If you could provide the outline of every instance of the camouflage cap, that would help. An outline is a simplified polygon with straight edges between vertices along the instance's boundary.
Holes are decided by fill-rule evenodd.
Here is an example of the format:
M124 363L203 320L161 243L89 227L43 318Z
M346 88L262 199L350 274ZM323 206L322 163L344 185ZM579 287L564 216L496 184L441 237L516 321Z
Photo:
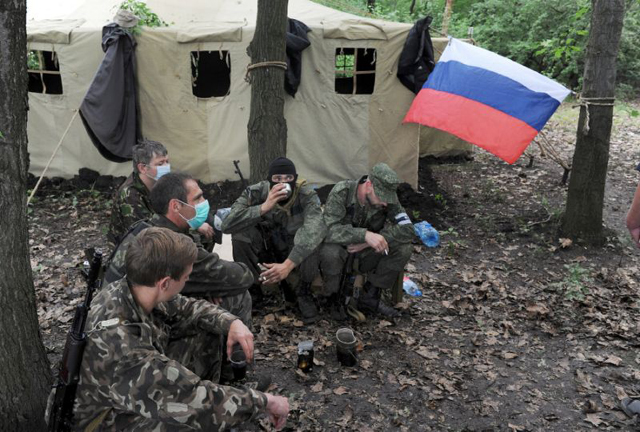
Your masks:
M381 201L388 203L394 204L398 203L397 193L396 193L400 180L396 173L385 163L377 163L372 169L370 173L369 178L372 182L375 194Z

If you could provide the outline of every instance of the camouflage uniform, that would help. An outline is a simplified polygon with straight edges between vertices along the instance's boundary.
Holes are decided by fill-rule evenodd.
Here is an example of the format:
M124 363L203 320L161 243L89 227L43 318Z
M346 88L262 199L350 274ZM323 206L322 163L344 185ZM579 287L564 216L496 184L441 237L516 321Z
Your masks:
M138 173L133 172L117 190L113 199L110 224L107 236L109 242L113 248L120 242L131 226L137 221L151 218L153 212L149 198L149 191L146 186L142 181Z
M82 363L75 407L76 430L84 430L93 419L107 411L98 431L137 431L222 430L251 419L266 408L267 398L263 393L249 389L217 385L221 335L226 334L236 317L207 301L197 300L178 295L171 301L161 304L148 314L135 302L125 278L101 290L94 298L87 322L88 336ZM184 344L174 344L184 338L190 339L188 354L183 351Z
M316 192L306 184L305 180L298 180L292 198L284 205L276 204L272 210L261 216L260 207L268 197L270 184L267 180L248 187L234 203L228 216L224 220L220 229L226 234L232 234L234 260L247 264L253 273L256 284L260 272L258 262L282 262L287 258L291 260L299 270L301 282L310 284L318 273L318 259L317 250L326 233L320 202ZM270 243L275 250L268 251L266 246ZM268 256L269 252L275 256Z
M340 276L348 256L346 245L364 243L366 231L382 234L389 246L388 255L377 253L372 249L368 248L357 254L359 271L367 274L367 281L373 286L386 289L391 288L413 252L411 242L415 235L413 226L405 210L398 202L395 190L399 181L396 174L385 164L379 164L385 166L378 172L375 166L371 176L376 195L387 203L387 207L375 207L367 203L360 205L356 195L358 184L367 180L366 176L358 180L348 180L337 183L329 194L324 211L324 219L328 232L320 252L321 267L324 279L324 285L327 295L335 293L339 290ZM383 198L378 191L381 190L378 178L387 183L387 189L394 191Z
M251 320L251 297L247 289L253 284L253 276L245 264L221 260L216 253L209 252L190 234L189 230L182 230L163 215L154 214L150 220L139 222L132 227L112 255L104 278L106 283L111 283L125 276L125 259L128 246L138 233L150 226L163 227L190 236L198 246L198 255L192 271L183 291L184 295L223 299L220 306L237 316L250 328L252 327Z

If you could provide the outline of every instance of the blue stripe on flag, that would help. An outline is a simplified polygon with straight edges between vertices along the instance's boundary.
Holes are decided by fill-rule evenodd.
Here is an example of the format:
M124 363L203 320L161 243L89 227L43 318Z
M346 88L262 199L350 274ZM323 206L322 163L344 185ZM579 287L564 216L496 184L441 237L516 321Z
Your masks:
M489 106L521 120L539 131L545 124L559 105L558 101L547 94L530 90L521 84L500 74L476 67L466 65L456 61L451 60L446 62L439 62L423 87L450 93L471 99Z

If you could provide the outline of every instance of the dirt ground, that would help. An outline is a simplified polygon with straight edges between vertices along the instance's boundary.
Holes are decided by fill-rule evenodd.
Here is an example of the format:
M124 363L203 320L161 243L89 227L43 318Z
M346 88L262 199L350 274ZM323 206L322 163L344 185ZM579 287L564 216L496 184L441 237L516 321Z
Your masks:
M558 237L558 222L566 200L567 186L561 183L563 169L532 144L528 151L535 156L532 167L525 156L511 166L478 149L472 162L443 163L421 160L418 192L403 187L400 196L412 218L429 220L441 233L441 246L432 250L418 243L405 273L423 289L422 297L408 297L399 305L404 315L394 322L373 318L362 324L350 323L361 343L357 367L341 368L336 359L334 334L343 325L327 319L305 328L295 315L275 300L256 313L256 372L272 375L272 391L289 397L292 409L286 430L310 431L339 430L378 431L522 431L631 430L638 427L617 408L621 397L640 393L638 301L639 251L633 248L623 221L640 176L633 168L640 160L640 118L630 116L629 105L616 107L604 215L609 234L605 247L593 248ZM73 309L85 289L76 269L85 247L103 244L111 201L109 193L68 187L63 183L47 185L30 208L30 240L41 330L52 363L59 359ZM542 133L564 159L569 161L574 148L577 110L565 104ZM316 361L313 372L305 374L295 369L298 341L314 339ZM228 205L242 188L237 182L206 186L207 194L219 208ZM270 430L265 419L237 430Z

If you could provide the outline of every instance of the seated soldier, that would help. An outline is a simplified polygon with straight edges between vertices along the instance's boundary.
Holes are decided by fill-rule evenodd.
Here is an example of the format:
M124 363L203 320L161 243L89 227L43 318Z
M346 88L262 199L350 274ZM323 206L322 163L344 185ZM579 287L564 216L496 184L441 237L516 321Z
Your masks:
M297 301L304 323L309 324L317 321L317 310L311 294L311 284L318 271L318 261L317 250L326 232L319 199L315 191L307 185L305 180L298 178L295 166L291 160L281 157L271 162L267 180L248 187L236 201L221 226L223 233L232 234L234 261L246 263L254 274L256 289L261 290L258 281L268 284L275 284L285 280L294 268L299 267L301 281L297 296ZM289 300L294 300L290 294L284 291ZM259 267L260 262L267 269L262 271Z
M227 335L226 350L229 354L234 344L240 344L249 362L253 355L253 335L241 320L211 302L184 297L180 294L199 255L197 247L190 238L163 228L148 228L130 242L126 258L126 277L102 289L93 300L87 322L87 342L81 366L74 416L77 431L93 425L93 430L109 431L124 430L172 431L187 430L221 430L254 418L257 414L266 412L278 430L284 426L289 408L287 398L246 388L234 388L217 384L222 346L220 335Z
M106 237L113 248L117 246L132 225L137 221L151 218L153 211L149 198L149 194L158 179L170 172L170 165L167 151L163 144L150 140L143 140L133 147L132 155L133 161L133 172L117 190L113 200L109 230ZM198 228L198 232L208 238L212 238L214 234L213 229L210 224L206 223Z
M344 317L343 300L339 295L341 273L349 254L357 254L359 265L359 271L366 274L367 281L364 287L364 293L360 295L357 308L366 312L377 312L390 317L398 316L399 312L381 302L382 289L390 289L395 283L412 253L411 241L415 236L413 226L405 210L399 203L396 192L400 180L395 172L386 164L380 163L373 167L369 176L364 176L359 180L348 180L337 183L328 196L324 211L324 219L328 232L320 252L321 269L323 274L326 293L335 299L332 313L336 317Z
M198 255L184 290L185 295L205 297L219 302L220 306L237 316L251 329L251 297L248 290L253 283L253 275L245 264L221 260L217 254L208 251L191 235L190 228L195 229L199 228L208 215L209 205L196 181L190 175L183 173L169 173L158 180L150 195L150 200L155 213L149 220L139 222L133 226L112 255L104 278L106 283L111 283L124 277L126 256L128 246L140 232L151 226L167 228L175 232L188 235L198 247Z

